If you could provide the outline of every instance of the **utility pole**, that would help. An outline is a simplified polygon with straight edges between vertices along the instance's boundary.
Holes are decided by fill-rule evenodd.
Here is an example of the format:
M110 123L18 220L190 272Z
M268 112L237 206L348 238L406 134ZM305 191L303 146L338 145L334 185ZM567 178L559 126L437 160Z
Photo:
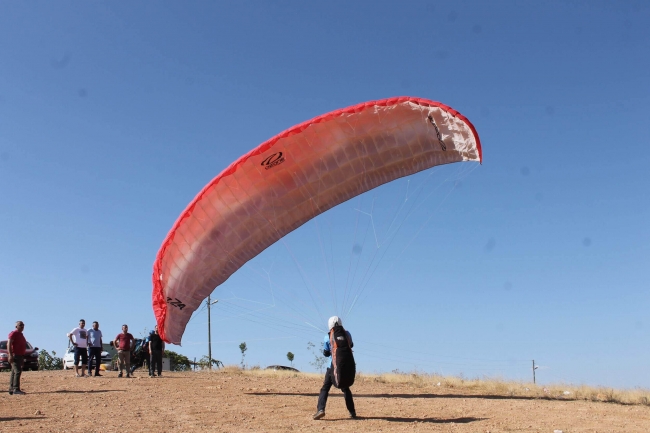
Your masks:
M210 371L211 369L212 364L211 343L211 318L210 309L212 304L217 304L218 300L211 302L211 297L209 294L206 302L207 306L208 322L208 356L209 358L208 363L208 367Z
M533 380L534 384L536 384L535 370L539 367L537 366L535 366L535 360L532 360L532 364Z

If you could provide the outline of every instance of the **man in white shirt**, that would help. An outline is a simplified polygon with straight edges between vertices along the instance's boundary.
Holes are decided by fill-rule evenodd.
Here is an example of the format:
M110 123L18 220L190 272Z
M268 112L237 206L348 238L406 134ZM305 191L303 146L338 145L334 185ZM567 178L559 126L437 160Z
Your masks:
M88 334L85 328L85 320L81 319L79 322L79 327L73 329L68 335L70 342L74 347L74 365L76 377L87 377L85 373L87 361L88 363L87 342ZM78 365L81 360L82 375L79 375L78 367Z

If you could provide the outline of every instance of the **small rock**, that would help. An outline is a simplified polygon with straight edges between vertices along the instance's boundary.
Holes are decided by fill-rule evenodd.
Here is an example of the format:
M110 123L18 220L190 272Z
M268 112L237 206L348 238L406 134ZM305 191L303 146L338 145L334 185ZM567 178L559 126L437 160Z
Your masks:
M554 433L563 433L563 431L561 430L556 430L558 429L554 430Z
M569 395L572 393L568 391L564 391L563 394L565 395Z
M40 410L36 410L34 414L35 415L42 415L41 411Z

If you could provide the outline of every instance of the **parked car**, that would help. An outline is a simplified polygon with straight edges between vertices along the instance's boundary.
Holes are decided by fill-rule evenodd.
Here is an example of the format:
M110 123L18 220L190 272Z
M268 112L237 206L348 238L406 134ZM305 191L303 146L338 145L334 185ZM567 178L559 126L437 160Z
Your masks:
M66 370L73 368L74 364L74 346L68 346L65 353L63 357L63 369Z
M112 369L112 357L111 353L115 350L108 344L104 344L103 349L101 353L101 363L108 370ZM63 357L63 369L66 370L74 368L74 346L69 345ZM94 368L95 364L94 359L91 368Z
M278 365L273 365L271 366L265 367L267 368L265 369L279 371L277 370L290 371L298 372L300 371L293 367Z
M24 360L23 371L31 370L35 371L38 370L38 347L32 347L28 341L26 345L25 362ZM0 341L0 369L10 369L11 367L8 361L7 340L2 340L4 341Z

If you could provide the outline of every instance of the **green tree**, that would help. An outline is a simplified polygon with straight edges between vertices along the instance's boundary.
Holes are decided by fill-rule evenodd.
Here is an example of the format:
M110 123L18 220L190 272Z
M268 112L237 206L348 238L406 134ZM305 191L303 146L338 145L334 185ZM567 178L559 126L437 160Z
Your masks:
M328 358L322 355L323 352L324 342L321 342L320 351L316 351L316 345L312 342L308 342L307 348L312 353L314 357L314 361L310 362L310 365L317 369L322 373L324 367L328 359Z
M287 355L286 354L288 360L290 361L291 365L292 366L293 366L294 354L292 352L288 352Z
M56 352L52 350L52 355L50 355L45 349L39 351L38 360L38 366L39 370L61 370L63 367L63 362L62 358L56 357Z
M242 354L242 359L241 364L243 370L244 368L244 363L245 353L247 350L247 346L245 342L242 342L239 346L239 348Z
M172 371L187 371L191 370L191 363L189 359L185 356L177 353L170 350L164 350L164 356L170 359L170 367Z
M201 369L205 369L209 368L209 358L206 354L197 362L197 364ZM219 368L224 366L224 364L220 361L213 358L211 361L212 361L212 366L215 367Z

